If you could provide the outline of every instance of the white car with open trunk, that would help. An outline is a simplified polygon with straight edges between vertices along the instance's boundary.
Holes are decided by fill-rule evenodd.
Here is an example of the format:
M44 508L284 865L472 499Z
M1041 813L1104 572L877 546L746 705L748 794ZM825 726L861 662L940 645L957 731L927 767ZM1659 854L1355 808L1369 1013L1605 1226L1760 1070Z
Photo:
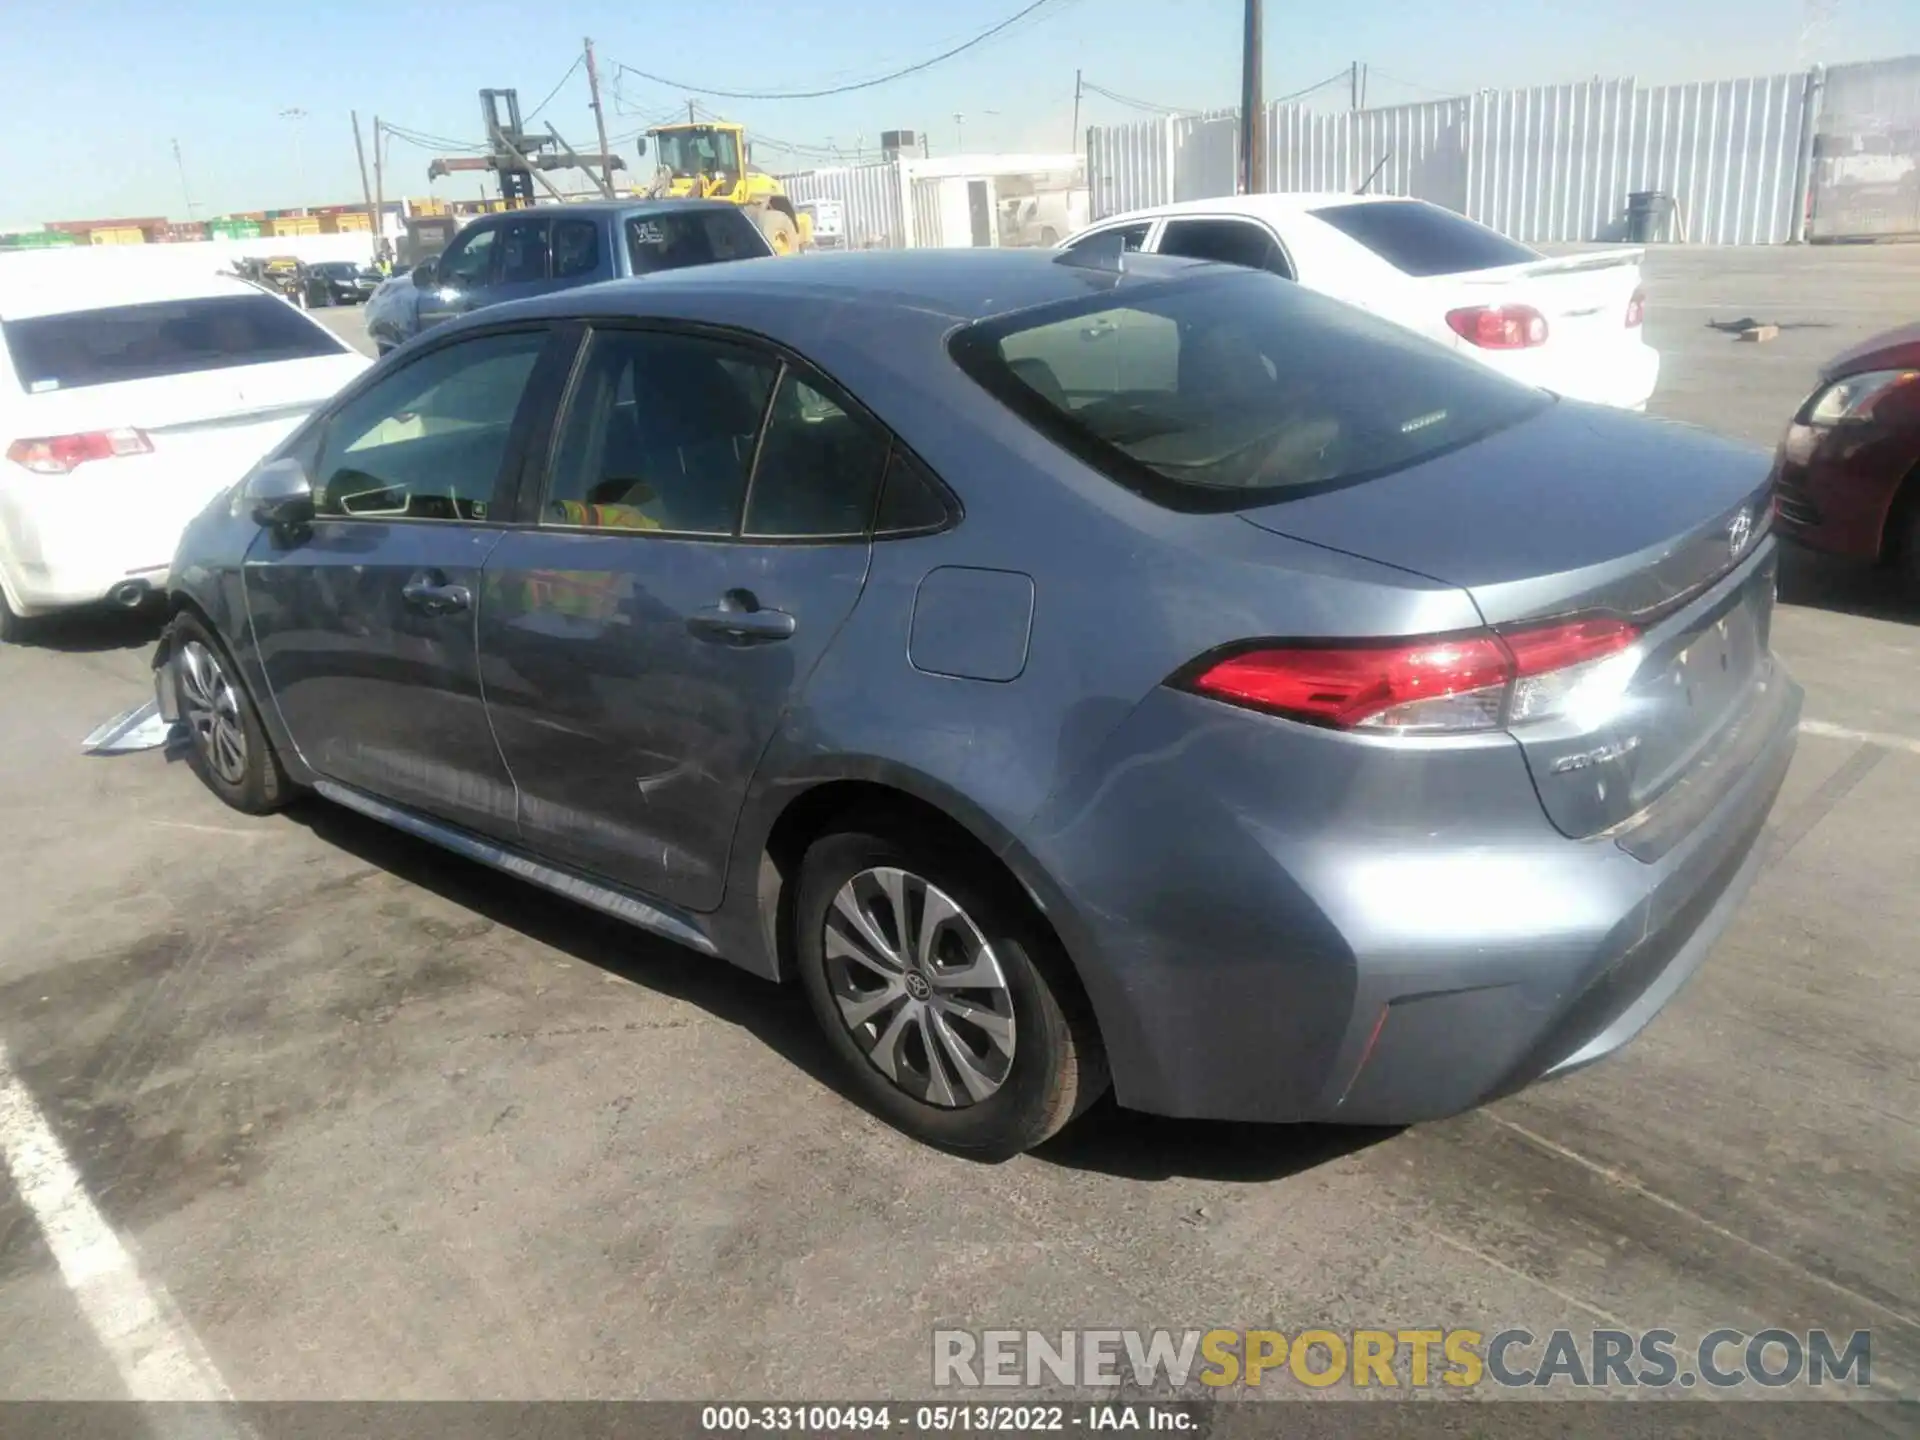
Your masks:
M1642 249L1617 247L1554 259L1438 205L1399 197L1298 193L1245 195L1173 204L1109 217L1068 239L1061 248L1091 255L1144 251L1264 268L1404 326L1525 382L1574 399L1644 410L1659 377L1659 353L1643 339Z

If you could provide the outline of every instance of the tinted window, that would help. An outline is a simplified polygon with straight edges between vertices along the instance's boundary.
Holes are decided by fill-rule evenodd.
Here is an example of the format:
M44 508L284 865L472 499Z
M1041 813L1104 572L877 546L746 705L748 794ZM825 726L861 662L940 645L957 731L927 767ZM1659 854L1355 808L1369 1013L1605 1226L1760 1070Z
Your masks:
M637 275L678 268L765 255L772 252L753 222L735 207L722 210L699 210L661 211L631 218L625 223L632 271Z
M497 282L504 284L524 283L545 281L548 273L548 226L546 221L516 221L500 226L496 243L501 253Z
M776 537L820 537L864 534L869 528L889 445L887 434L863 418L848 414L839 404L789 368L778 387L753 476L743 531L749 535Z
M487 283L497 234L494 226L469 231L457 238L436 264L436 278L443 285L469 288Z
M599 267L599 227L595 222L579 220L557 220L552 226L552 274L555 279L564 279L595 273Z
M949 518L947 507L937 484L917 461L896 446L889 462L875 526L876 533L881 535L920 532L944 527Z
M347 353L346 346L277 297L260 293L155 303L9 320L0 326L22 388L33 393Z
M604 331L596 334L562 425L550 491L541 514L545 523L593 528L731 535L735 532L767 397L779 373L778 362L738 346L696 337L644 331Z
M315 501L318 514L344 518L486 520L509 443L515 413L546 337L542 332L481 336L430 352L361 393L329 420L315 470Z
M1137 252L1142 249L1151 226L1150 221L1098 232L1074 241L1066 248L1076 253L1094 256Z
M1550 399L1396 326L1267 274L1222 272L1027 312L963 329L953 341L955 356L968 373L1046 433L1116 480L1177 509L1229 509L1286 498L1290 492L1386 473L1511 425Z
M1263 226L1247 221L1213 219L1209 220L1177 220L1168 222L1158 248L1159 253L1237 265L1248 268L1286 270L1276 241Z
M1342 232L1404 273L1414 276L1447 275L1529 262L1540 258L1537 252L1490 229L1439 207L1415 201L1381 201L1329 207L1311 212L1316 218Z

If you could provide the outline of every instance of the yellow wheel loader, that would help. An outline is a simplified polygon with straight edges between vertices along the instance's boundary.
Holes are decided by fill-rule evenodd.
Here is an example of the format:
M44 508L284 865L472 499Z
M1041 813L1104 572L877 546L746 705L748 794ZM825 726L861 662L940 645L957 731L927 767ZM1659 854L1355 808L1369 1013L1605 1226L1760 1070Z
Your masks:
M725 200L745 207L776 253L789 254L811 245L811 218L798 212L775 177L753 169L743 126L722 122L654 126L638 144L639 154L645 158L651 140L656 160L652 181L644 193L650 197L695 198Z

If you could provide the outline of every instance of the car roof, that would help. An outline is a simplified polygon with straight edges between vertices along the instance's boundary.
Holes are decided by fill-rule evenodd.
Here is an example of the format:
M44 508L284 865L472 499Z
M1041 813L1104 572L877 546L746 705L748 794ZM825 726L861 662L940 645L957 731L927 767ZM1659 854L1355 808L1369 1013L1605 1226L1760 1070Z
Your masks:
M1175 257L1127 255L1118 269L1053 250L980 248L824 252L707 264L595 285L520 302L511 308L516 316L658 314L688 317L710 301L736 312L744 301L777 306L783 299L805 309L822 302L869 312L879 328L898 312L954 323L975 322L1054 302L1111 292L1125 285L1164 281L1194 271L1230 271L1235 267ZM501 316L504 310L493 307L474 316Z
M476 220L495 220L508 221L519 218L551 218L557 216L622 216L668 210L737 210L742 208L730 201L663 197L633 197L628 199L598 200L542 204L478 216Z
M188 265L132 262L90 250L76 255L53 253L43 256L10 256L0 261L0 320L15 320L82 311L176 300L264 294L262 287L236 277Z
M1245 215L1256 218L1273 219L1292 217L1314 210L1338 206L1395 202L1423 204L1428 202L1410 201L1406 197L1384 194L1363 195L1339 192L1291 192L1246 194L1178 202L1148 207L1104 217L1088 228L1101 228L1134 220L1200 214L1211 215Z

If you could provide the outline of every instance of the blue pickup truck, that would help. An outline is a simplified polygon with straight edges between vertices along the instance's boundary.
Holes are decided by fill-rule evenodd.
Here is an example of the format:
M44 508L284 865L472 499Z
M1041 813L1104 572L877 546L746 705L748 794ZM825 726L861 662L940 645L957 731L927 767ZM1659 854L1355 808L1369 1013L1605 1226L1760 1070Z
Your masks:
M767 256L774 253L756 225L738 206L721 201L637 200L540 206L480 217L461 230L443 253L382 284L368 302L365 323L378 353L384 354L434 324L481 307L583 285L688 266Z

